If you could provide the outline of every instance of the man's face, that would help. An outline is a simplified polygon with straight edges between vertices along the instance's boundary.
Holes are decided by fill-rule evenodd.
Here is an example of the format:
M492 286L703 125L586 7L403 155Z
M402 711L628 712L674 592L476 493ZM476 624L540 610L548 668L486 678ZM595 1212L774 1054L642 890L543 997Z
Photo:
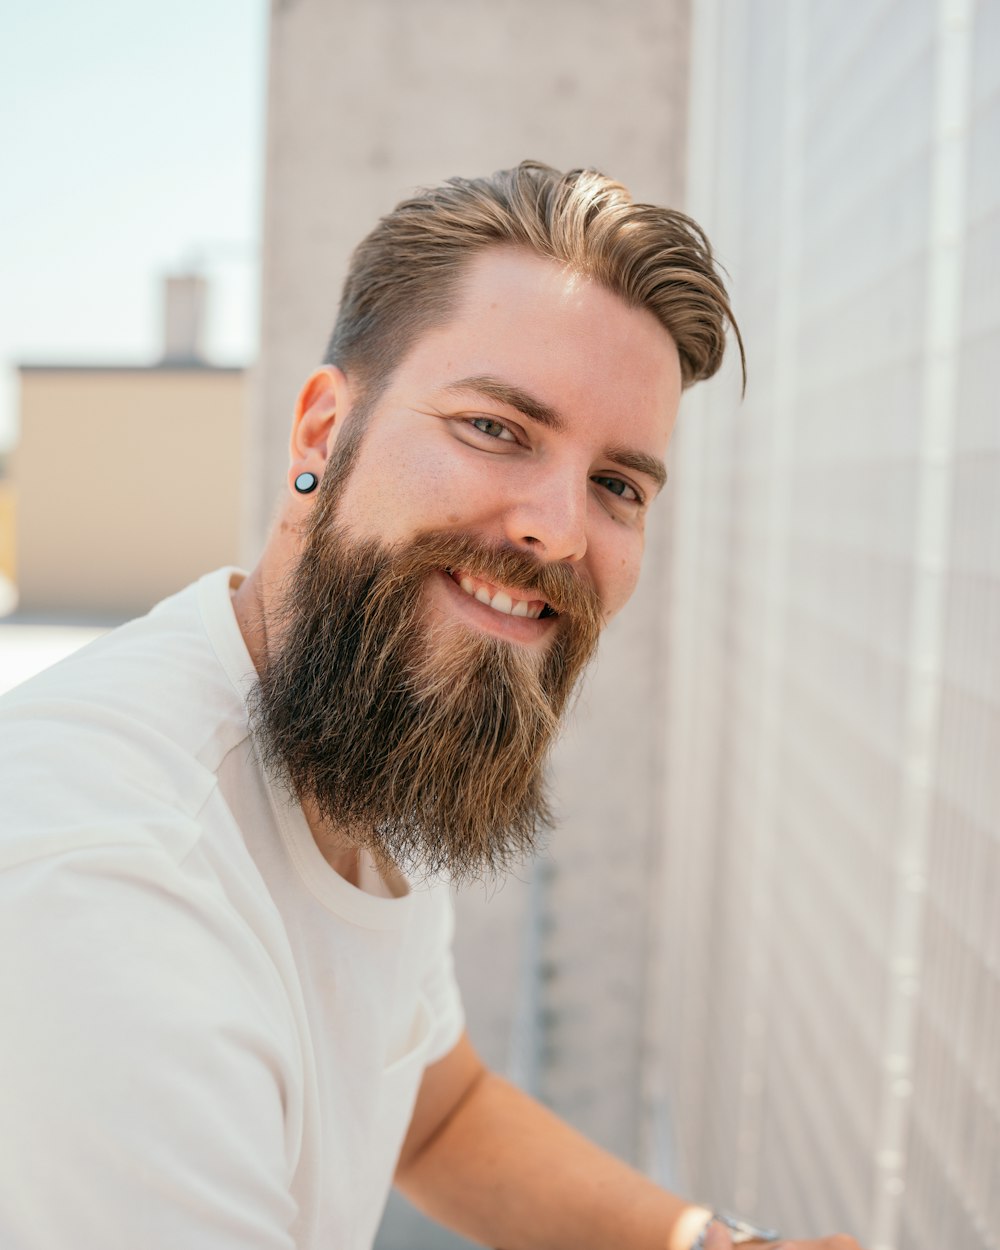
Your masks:
M351 536L395 544L427 531L460 532L494 544L528 552L543 563L562 563L593 584L607 619L631 596L639 573L647 508L661 485L658 476L682 392L679 359L674 341L648 311L628 308L616 295L535 255L513 249L492 249L472 261L454 318L420 338L401 363L371 413L360 452L339 499L337 518ZM556 625L535 602L470 577L462 590L463 570L442 571L427 584L429 614L531 648L545 648Z
M567 700L594 649L602 622L625 603L638 574L646 509L656 490L680 392L679 364L673 342L649 314L627 309L616 297L533 257L507 251L488 254L472 265L455 318L418 341L366 414L360 445L331 440L325 480L310 513L305 545L260 674L254 718L265 762L281 765L301 799L309 799L327 825L403 868L448 868L457 878L499 868L526 853L549 818L544 795L544 764Z

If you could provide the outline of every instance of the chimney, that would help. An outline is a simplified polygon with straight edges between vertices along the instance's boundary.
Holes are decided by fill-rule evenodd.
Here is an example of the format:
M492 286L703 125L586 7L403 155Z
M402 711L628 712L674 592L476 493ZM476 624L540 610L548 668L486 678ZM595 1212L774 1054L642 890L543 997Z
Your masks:
M164 348L163 363L196 365L204 363L201 347L201 337L207 288L206 278L196 273L189 273L166 276L164 290Z

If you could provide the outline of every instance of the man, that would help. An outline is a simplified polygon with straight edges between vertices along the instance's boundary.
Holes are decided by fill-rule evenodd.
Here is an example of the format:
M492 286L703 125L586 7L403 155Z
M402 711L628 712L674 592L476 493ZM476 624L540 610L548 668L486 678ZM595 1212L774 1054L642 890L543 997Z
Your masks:
M7 697L0 720L4 768L0 901L5 1009L0 1116L6 1141L0 1177L0 1244L11 1247L356 1248L370 1245L391 1180L434 1217L484 1243L506 1247L724 1248L732 1243L726 1227L607 1156L483 1067L465 1034L451 970L448 890L434 879L494 871L526 851L547 819L542 770L561 715L605 621L629 599L639 573L645 516L664 480L663 460L683 387L717 370L730 311L704 236L682 215L632 203L624 188L596 174L527 164L484 180L456 181L400 204L356 251L325 365L308 379L295 408L287 494L258 566L248 575L222 569ZM848 1238L790 1245L853 1248Z

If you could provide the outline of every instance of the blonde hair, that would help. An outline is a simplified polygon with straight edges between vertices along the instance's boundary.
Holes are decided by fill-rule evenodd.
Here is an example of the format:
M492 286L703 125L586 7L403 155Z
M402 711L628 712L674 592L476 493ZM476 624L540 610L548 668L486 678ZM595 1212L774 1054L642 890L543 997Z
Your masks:
M707 237L699 225L679 211L634 202L626 187L589 168L562 172L535 161L523 161L519 166L477 179L452 178L397 205L356 248L344 286L338 317L323 361L352 373L365 392L379 391L416 338L452 315L463 271L471 257L495 245L521 247L568 266L620 296L628 306L648 309L670 333L679 351L684 386L712 376L723 361L727 324L735 331L745 383L745 358L742 340Z

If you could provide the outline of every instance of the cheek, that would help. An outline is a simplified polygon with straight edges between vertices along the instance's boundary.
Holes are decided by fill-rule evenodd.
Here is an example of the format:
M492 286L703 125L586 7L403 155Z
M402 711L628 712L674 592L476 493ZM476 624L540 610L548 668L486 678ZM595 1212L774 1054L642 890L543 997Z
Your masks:
M618 553L598 587L604 607L605 617L609 619L617 614L625 605L631 597L638 583L641 566L642 551L641 543L635 552L624 554Z
M453 509L453 489L449 489L449 474L439 460L415 450L401 449L398 444L379 445L373 441L365 446L343 493L343 516L359 535L380 537L384 540L407 538L417 529L430 528L442 523L446 513Z

